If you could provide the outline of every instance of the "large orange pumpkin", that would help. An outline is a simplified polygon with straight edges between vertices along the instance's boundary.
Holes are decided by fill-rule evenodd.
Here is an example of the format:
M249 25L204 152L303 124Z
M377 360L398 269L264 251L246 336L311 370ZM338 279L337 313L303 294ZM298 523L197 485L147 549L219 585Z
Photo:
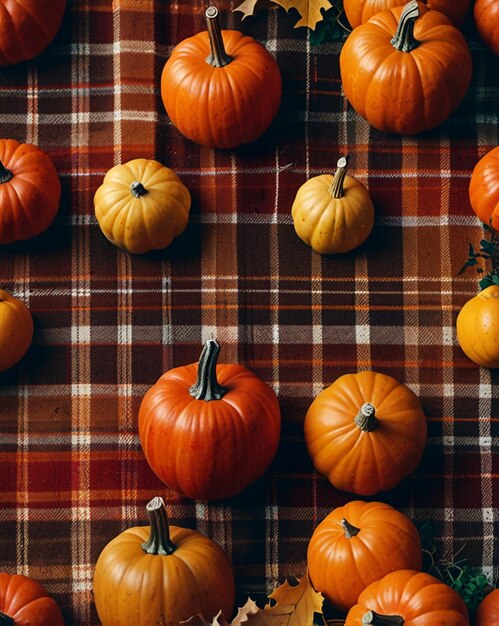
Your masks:
M499 55L499 0L476 0L473 11L476 28L479 35L483 42L494 54Z
M232 613L235 594L235 584L231 565L221 548L212 540L196 531L168 525L166 510L162 498L156 497L146 505L151 525L129 528L109 542L102 551L97 560L94 573L93 590L96 609L103 626L177 626L180 621L188 620L192 615L200 614L210 621L220 610L229 617Z
M66 0L0 0L0 65L9 65L28 60L40 54L54 39L60 27L66 7Z
M33 320L30 312L27 306L20 300L4 290L0 289L0 371L6 370L13 366L24 356L31 344L33 335Z
M54 599L50 597L44 587L36 581L23 575L4 573L0 573L0 623L4 626L64 626L64 621L60 610Z
M485 154L474 167L471 178L469 188L469 196L471 205L474 211L483 223L487 225L499 234L499 145Z
M468 610L461 596L450 587L431 575L411 570L400 570L389 574L368 586L359 596L357 604L352 607L347 616L345 626L469 626Z
M347 612L356 602L360 594L368 585L395 570L404 569L413 569L420 570L422 566L422 556L419 533L413 523L403 514L387 504L376 502L353 501L333 510L316 528L309 543L307 557L309 574L314 587L324 595L336 609Z
M397 7L377 14L365 23L354 29L345 42L340 55L340 69L344 92L352 107L374 127L385 132L413 135L437 126L447 119L462 101L471 82L472 60L466 41L460 31L449 23L448 19L441 13L429 10L415 0L411 0L405 7Z
M478 608L475 619L475 626L494 626L499 623L499 588L492 591L483 599Z
M61 186L56 169L50 157L36 146L9 139L0 139L0 244L8 244L16 241L29 239L43 232L52 222L58 210L61 193Z
M419 401L413 391L390 376L372 371L343 375L316 397L307 411L304 427L306 445L318 472L326 476L336 488L361 495L373 495L381 491L393 488L416 468L423 453L427 431L426 420Z
M280 435L281 417L277 398L271 387L244 366L237 364L216 364L221 346L211 338L205 345L198 363L175 368L165 373L143 398L138 415L139 435L143 450L150 467L168 487L193 499L210 500L233 496L263 475L277 451Z
M406 4L406 0L343 0L343 7L347 18L352 28L359 26L378 13L399 6ZM428 8L441 12L448 17L452 21L454 25L459 27L463 24L469 8L471 0L428 0L427 4Z
M472 361L486 368L499 368L499 285L491 285L466 302L459 312L456 321L457 338L460 346L464 352Z
M277 63L267 50L256 40L237 31L229 30L221 31L218 21L218 9L210 6L206 11L208 31L200 33L183 41L176 46L164 67L161 78L161 94L165 108L172 122L182 134L196 143L210 147L231 148L253 141L265 132L278 112L282 91L282 81Z

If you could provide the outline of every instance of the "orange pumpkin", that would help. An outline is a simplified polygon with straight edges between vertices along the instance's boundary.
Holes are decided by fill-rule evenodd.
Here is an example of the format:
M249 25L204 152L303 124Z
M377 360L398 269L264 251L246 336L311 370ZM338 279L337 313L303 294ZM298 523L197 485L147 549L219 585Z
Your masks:
M460 346L466 355L477 364L487 368L499 368L499 285L491 285L466 302L458 314L456 323L457 337Z
M0 623L5 626L64 626L64 620L58 605L41 584L30 578L22 575L5 573L0 573Z
M66 7L66 0L0 0L1 15L0 20L0 65L10 65L31 59L41 53L54 39L60 27Z
M31 345L33 334L33 320L30 312L28 308L23 302L4 290L0 289L0 371L7 370L18 362L25 354Z
M317 252L323 254L343 253L354 249L366 240L374 226L374 208L369 193L362 183L350 176L346 176L346 158L340 158L335 176L326 174L311 178L299 188L291 210L295 231L300 238Z
M32 238L47 229L54 219L59 207L61 192L61 186L55 166L48 155L34 145L21 143L10 139L0 139L0 244L7 244Z
M229 30L221 31L218 21L218 10L214 7L209 7L206 12L208 30L183 41L176 46L164 67L161 78L161 95L166 110L174 126L189 139L204 146L223 148L233 148L253 141L265 132L278 112L282 91L282 82L278 65L268 51L256 40L237 31Z
M449 23L448 19L441 13L429 10L412 0L403 7L397 7L377 14L365 23L354 29L343 45L340 56L340 68L344 93L353 108L373 126L384 132L412 135L428 130L444 122L463 100L471 81L472 69L472 60L466 41L460 31Z
M387 504L376 502L353 501L335 509L316 527L309 544L307 555L309 574L314 587L324 595L336 609L347 612L356 602L361 592L371 583L381 578L390 572L401 569L413 569L420 570L422 566L422 556L419 533L413 523L403 514Z
M241 364L216 364L221 346L211 338L205 345L198 363L175 368L165 373L145 395L140 406L138 420L139 436L146 459L154 472L171 489L193 499L211 500L233 496L262 476L276 453L280 436L281 417L278 401L272 388Z
M409 388L387 375L371 371L343 375L316 397L307 411L304 427L305 441L315 467L319 473L325 475L334 486L341 490L367 496L395 487L401 480L415 470L423 453L427 431L426 420L418 398Z
M200 614L210 621L221 609L226 616L232 613L235 594L235 585L231 565L221 548L212 540L196 531L173 526L169 527L163 499L157 496L146 505L151 526L140 526L127 529L108 543L99 556L94 570L93 590L96 609L103 626L177 626L180 621L188 620L192 615Z
M469 188L469 196L471 205L474 211L483 223L487 225L499 234L499 145L485 154L474 167L471 178Z
M378 13L398 6L402 6L407 2L404 0L343 0L343 7L347 18L352 28L359 26ZM463 24L469 8L471 0L428 0L427 5L429 9L436 10L447 16L455 26L459 27Z
M483 599L478 608L475 619L475 626L491 626L499 624L499 588L492 591Z
M411 570L398 570L369 585L360 595L357 604L352 607L347 616L344 626L469 626L468 610L461 596L450 587L431 575Z
M499 0L476 0L473 11L476 28L479 35L484 44L495 54L499 56Z

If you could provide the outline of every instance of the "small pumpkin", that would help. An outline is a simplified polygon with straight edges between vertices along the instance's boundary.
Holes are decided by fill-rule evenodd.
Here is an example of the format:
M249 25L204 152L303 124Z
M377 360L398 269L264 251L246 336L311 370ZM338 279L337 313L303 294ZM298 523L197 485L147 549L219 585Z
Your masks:
M205 11L208 31L200 33L183 41L176 46L164 67L161 78L161 95L166 110L174 126L187 138L203 146L223 148L232 148L254 141L266 131L278 112L282 93L282 79L277 63L268 51L256 40L235 30L221 30L218 19L218 10L212 6Z
M107 239L117 246L137 254L165 248L184 231L188 223L191 203L190 193L175 172L157 161L139 158L112 168L108 171L101 186L97 190L94 197L95 214L100 227Z
M348 21L353 29L364 23L376 14L393 8L397 6L403 6L407 0L343 0L343 7ZM464 23L470 4L471 0L428 0L427 5L429 9L435 10L440 12L448 17L456 27L460 27Z
M340 56L340 70L344 93L353 108L373 126L383 132L412 135L434 128L446 120L462 101L470 85L472 73L472 60L466 41L461 32L440 12L429 10L415 0L411 0L403 7L398 7L376 14L365 23L354 29L343 45Z
M235 595L235 584L231 565L223 551L214 541L194 530L169 525L163 499L155 496L146 506L151 526L141 526L129 528L113 539L104 547L96 562L93 581L93 592L96 609L103 626L150 626L158 624L165 626L174 626L196 614L203 615L208 621L221 610L226 616L232 613Z
M487 225L499 234L499 145L485 154L474 167L470 181L469 190L469 196L471 205L474 211L483 223Z
M495 55L499 55L499 0L476 0L473 10L474 18L477 31L482 41Z
M204 346L199 362L168 370L145 395L140 406L138 420L139 437L146 459L154 472L171 489L192 499L212 500L234 496L263 475L276 453L280 436L281 416L277 398L272 388L251 371L239 364L216 364L221 347L215 339L209 339Z
M426 573L406 569L389 573L381 579L370 584L360 595L357 603L349 611L344 626L470 626L467 607L459 594L453 589L433 576Z
M499 368L499 286L494 283L466 302L459 312L456 321L457 338L461 348L468 358L482 367Z
M488 594L487 594L478 607L475 619L475 626L491 626L499 623L499 589L495 589Z
M50 157L36 146L19 142L11 139L0 139L0 244L9 244L21 240L26 240L38 235L47 229L55 217L59 208L61 192L61 186L56 169Z
M0 0L0 6L1 10L0 65L11 65L34 58L43 52L55 37L60 28L66 7L66 0Z
M367 239L374 225L374 208L369 193L363 184L351 176L346 175L346 158L339 158L335 175L326 174L314 177L305 182L298 190L291 210L295 231L300 238L317 252L323 254L344 253L356 248Z
M420 570L422 566L422 556L420 539L418 530L409 518L389 505L378 502L352 501L333 510L316 528L311 538L307 552L308 570L314 588L325 596L337 610L347 612L356 602L361 592L371 583L381 578L390 572L401 569L411 569Z
M0 573L0 623L4 626L64 626L64 620L59 606L42 585L34 579L18 574Z
M27 306L20 300L4 290L0 289L0 371L5 371L17 363L26 353L32 343L33 333L33 320L30 312Z
M318 472L326 476L335 487L341 490L367 496L395 487L399 482L415 470L423 453L427 431L426 420L419 401L413 391L390 376L372 371L365 371L355 374L344 374L319 394L310 405L305 418L304 432L307 449Z

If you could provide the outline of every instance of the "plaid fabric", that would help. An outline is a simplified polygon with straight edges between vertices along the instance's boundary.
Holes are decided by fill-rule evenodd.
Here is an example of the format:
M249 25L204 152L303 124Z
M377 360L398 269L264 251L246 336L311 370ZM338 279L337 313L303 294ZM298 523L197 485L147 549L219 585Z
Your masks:
M220 543L234 564L239 605L250 595L259 601L286 577L305 574L307 545L314 528L332 508L352 499L315 473L303 441L304 414L317 393L343 373L376 369L407 383L420 397L428 419L429 439L418 471L393 491L377 496L419 521L432 520L445 559L467 558L495 581L499 571L499 407L498 372L478 368L463 355L454 336L457 311L478 289L476 274L457 275L472 241L476 247L483 234L467 198L468 180L476 160L499 143L498 102L499 60L481 46L470 19L464 30L474 59L474 81L460 109L439 129L415 138L390 137L374 130L355 114L342 95L338 64L340 42L312 46L304 29L292 29L297 17L273 6L242 22L240 14L229 12L237 3L220 3L223 26L239 29L263 42L279 62L284 82L283 104L275 123L261 140L232 152L201 148L182 138L167 118L158 93L161 68L175 44L205 27L201 0L72 0L60 33L47 51L29 63L0 69L0 135L38 144L52 156L64 185L61 209L52 227L36 240L0 248L0 285L27 303L36 321L33 347L18 366L0 375L0 564L3 571L23 573L41 581L61 605L67 624L91 626L99 623L92 600L93 565L105 544L128 526L148 523L144 505L154 495L164 496L172 523L198 529ZM204 339L215 335L222 345L221 362L241 362L266 380L278 393L283 415L282 439L277 457L265 476L237 497L219 503L191 502L165 489L146 464L137 435L137 412L144 393L166 369L197 361ZM110 166L137 157L156 158L175 170L192 192L193 206L188 230L166 251L138 257L119 250L104 238L93 215L93 195ZM359 250L340 257L322 258L297 239L289 213L297 188L310 177L333 170L338 157L348 155L350 172L368 186L376 208L376 228Z

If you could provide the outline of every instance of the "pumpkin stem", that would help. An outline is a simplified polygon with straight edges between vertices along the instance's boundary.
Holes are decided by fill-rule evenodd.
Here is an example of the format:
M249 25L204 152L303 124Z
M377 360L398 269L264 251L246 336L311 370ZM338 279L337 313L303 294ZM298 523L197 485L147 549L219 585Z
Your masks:
M375 415L375 409L373 405L369 403L364 403L359 412L355 418L355 424L362 430L366 432L370 432L374 430L377 426L378 420Z
M343 528L345 534L345 538L350 539L355 536L360 532L359 528L354 526L348 522L344 517L340 522L340 523Z
M414 28L416 19L420 16L419 6L417 0L412 0L404 6L396 32L390 43L398 50L404 52L410 52L419 46L420 42L414 37Z
M395 615L383 615L379 614L374 611L368 611L362 618L361 622L363 626L404 626L404 620L401 616Z
M140 546L147 554L156 555L170 555L174 553L176 549L175 544L171 541L170 536L166 508L162 497L154 497L146 506L150 524L150 534L148 540Z
M139 198L148 193L148 191L142 184L142 183L138 181L134 181L131 185L130 188L131 194L137 198Z
M1 612L0 613L0 625L3 626L14 626L14 619L7 615Z
M223 41L219 20L219 11L215 6L211 6L206 9L205 14L210 45L211 50L210 54L205 61L214 67L223 67L229 64L233 59L226 53Z
M337 162L337 169L334 175L333 180L328 190L332 197L338 199L344 196L344 180L346 173L347 158L341 157Z
M10 181L13 177L13 173L5 167L1 161L0 162L0 184L2 184Z
M227 391L227 388L222 387L218 382L216 375L216 366L220 350L220 345L215 339L209 339L203 348L198 364L197 381L189 390L190 395L196 399L208 401L215 400L220 400Z

